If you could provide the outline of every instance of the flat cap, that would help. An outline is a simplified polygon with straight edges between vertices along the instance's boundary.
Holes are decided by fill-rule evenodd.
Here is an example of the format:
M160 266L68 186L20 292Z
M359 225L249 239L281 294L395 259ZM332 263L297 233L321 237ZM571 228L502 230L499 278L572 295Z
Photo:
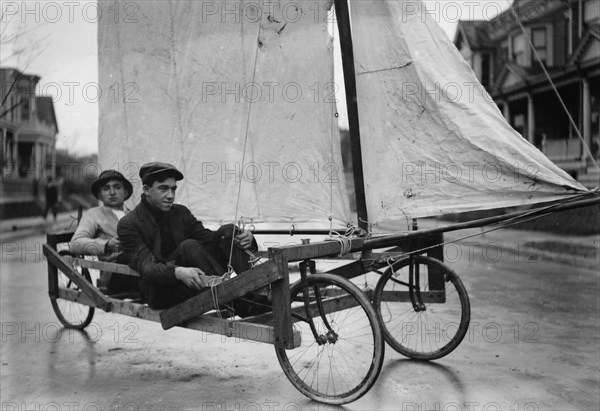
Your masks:
M91 185L91 192L97 199L99 194L100 190L105 184L111 180L117 180L121 181L124 185L127 192L125 199L126 200L131 196L133 192L133 188L131 183L118 171L109 169L102 172Z
M184 178L183 174L174 166L172 164L161 162L151 162L145 164L141 166L139 174L143 182L148 176L161 173L166 173L171 176L172 176L178 181Z

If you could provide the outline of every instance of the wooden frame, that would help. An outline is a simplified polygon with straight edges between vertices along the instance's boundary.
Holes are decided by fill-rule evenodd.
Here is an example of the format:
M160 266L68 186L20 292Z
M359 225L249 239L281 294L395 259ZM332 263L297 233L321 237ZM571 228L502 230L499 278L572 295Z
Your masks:
M66 232L48 235L48 243L43 246L43 253L48 259L49 293L52 298L61 298L111 312L161 323L164 330L177 326L244 339L273 344L288 349L298 347L301 341L299 332L293 328L294 319L293 314L305 311L304 307L291 308L288 266L290 262L305 261L318 258L335 257L341 252L341 244L335 240L303 245L271 248L268 253L269 261L259 265L239 276L215 286L213 290L207 290L173 307L163 310L154 310L143 304L132 301L126 301L106 296L78 273L75 267L83 267L133 276L140 276L136 271L125 265L60 255L57 250L57 244L70 241L73 233ZM235 321L221 319L208 312L214 310L213 291L219 298L219 303L224 304L270 284L272 305L277 308L270 313ZM366 264L364 260L350 260L349 264L329 272L350 279L376 268L373 262ZM442 239L441 235L429 237L427 241L413 240L398 241L394 243L405 252L439 243ZM57 279L59 270L78 286L81 291L59 289ZM335 300L326 301L326 312L336 311L344 302ZM353 250L359 250L365 247L365 239L359 238L351 240ZM379 254L382 257L398 255L397 251ZM397 297L405 300L406 295Z
M271 286L272 305L277 308L270 314L233 322L216 318L205 313L214 309L211 291L206 291L167 310L153 310L142 304L107 297L77 272L73 266L91 268L135 276L140 275L127 266L113 263L97 262L76 258L69 260L58 253L57 244L70 241L73 232L49 234L42 251L48 260L48 272L49 294L51 298L62 298L105 310L130 316L160 322L164 329L178 326L274 344L284 348L298 347L300 335L294 331L290 295L288 263L339 256L342 246L337 240L291 246L269 248L269 261L256 267L233 279L217 285L214 289L222 304L269 285ZM592 205L600 203L599 197L563 204L547 206L537 210L530 210L427 230L415 231L372 238L350 238L350 253L368 251L380 248L397 247L391 250L372 254L372 260L358 259L328 272L349 279L370 271L377 270L388 265L387 258L426 251L431 257L443 261L442 245L444 232L493 224L523 218ZM430 285L438 283L426 297L429 301L444 302L443 280L430 272ZM80 288L80 292L58 289L58 274L59 270ZM399 301L410 298L401 293L385 294Z

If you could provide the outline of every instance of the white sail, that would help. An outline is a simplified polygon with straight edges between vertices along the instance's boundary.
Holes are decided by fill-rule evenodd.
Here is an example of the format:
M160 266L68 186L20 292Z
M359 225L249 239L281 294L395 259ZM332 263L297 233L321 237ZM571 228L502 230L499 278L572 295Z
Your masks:
M105 93L100 105L99 160L102 168L117 168L131 178L136 189L133 201L139 201L140 183L137 173L141 164L153 160L171 162L181 169L186 178L179 185L177 201L187 205L200 220L216 223L242 218L247 222L278 222L299 227L305 222L312 226L346 225L351 219L342 167L333 88L332 44L327 29L327 1L246 2L239 0L207 1L159 1L137 2L134 12L112 19L115 10L129 10L131 2L100 1L102 17L99 24L99 62L100 84Z
M586 190L510 127L471 69L420 1L383 0L350 1L357 88L357 92L367 208L370 223L381 228L393 222L409 222L412 218L528 204L554 200Z

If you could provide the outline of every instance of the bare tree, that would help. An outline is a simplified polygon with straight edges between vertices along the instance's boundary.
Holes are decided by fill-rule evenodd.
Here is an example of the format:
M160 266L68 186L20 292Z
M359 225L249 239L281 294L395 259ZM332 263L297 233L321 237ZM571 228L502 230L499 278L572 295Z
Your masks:
M21 104L23 104L23 100L15 101L11 107L4 107L7 103L8 97L21 77L27 70L32 63L43 53L50 44L50 40L41 37L36 35L36 30L45 23L38 24L28 27L23 23L18 20L19 15L15 14L6 15L6 11L3 7L0 11L0 22L2 22L0 32L0 66L11 65L19 71L18 75L14 78L10 85L6 84L1 85L2 97L0 104L0 118L7 116L10 112L14 110Z

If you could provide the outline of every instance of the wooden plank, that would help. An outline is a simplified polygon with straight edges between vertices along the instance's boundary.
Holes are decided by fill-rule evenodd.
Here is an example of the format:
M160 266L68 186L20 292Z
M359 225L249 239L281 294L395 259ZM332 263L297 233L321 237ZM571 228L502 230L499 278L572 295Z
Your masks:
M391 302L410 302L410 296L408 291L384 291L382 294L382 301ZM424 303L445 303L446 300L445 295L445 291L433 291L421 292L421 298Z
M341 297L326 298L322 300L323 309L325 314L341 311L347 309L354 307L358 305L358 301L354 297L346 295ZM311 302L309 305L310 315L313 317L319 317L319 310L316 302ZM301 306L293 308L292 312L301 316L304 317L306 316L306 311L303 303ZM300 321L298 318L294 317L294 322Z
M341 252L341 244L337 241L326 241L307 244L297 245L285 247L274 247L273 250L285 249L288 262L300 261L308 259L331 257L336 257ZM361 238L354 238L349 240L351 243L351 252L361 251L363 247L365 239Z
M96 269L113 273L117 273L126 275L139 277L141 275L139 273L128 266L127 265L108 262L87 260L82 258L73 258L72 260L75 265L88 268Z
M276 268L275 263L269 261L243 273L230 280L218 285L214 288L214 292L218 297L219 304L223 304L240 297L259 288L263 287L279 279L280 275ZM161 322L164 329L168 329L183 322L205 313L214 309L213 290L208 289L195 296L173 307L163 311L160 315Z
M363 260L355 260L350 263L343 266L339 267L326 271L326 273L334 274L338 275L347 279L351 279L360 275L364 274L372 269L370 266L367 270L364 266L368 263Z
M95 306L109 312L111 308L110 301L91 284L76 271L73 267L66 263L50 245L44 243L43 248L43 253L48 260L48 264L54 266L62 272L80 288L85 293L94 301Z
M253 323L244 321L230 321L223 319L213 318L209 318L205 316L200 316L185 323L182 327L210 333L223 335L229 337L271 344L276 344L276 339L274 326ZM291 339L289 348L295 348L300 346L301 342L301 334L300 330L294 330Z
M161 310L154 310L149 307L145 304L138 303L111 298L108 299L111 301L113 307L112 312L128 316L156 322L160 322L159 313L160 315Z
M95 303L91 298L81 291L71 289L59 288L57 293L59 298L70 301L79 303L88 306L92 307L96 307Z
M210 333L222 335L239 339L248 340L265 343L274 344L275 340L274 328L271 326L251 323L244 321L231 321L204 315L192 319L178 326L180 327ZM161 310L153 310L143 304L136 303L111 299L113 306L113 312L128 316L156 322L160 322L160 316ZM293 335L293 348L300 346L301 340L301 334L299 330L296 330Z
M273 312L273 324L275 331L275 346L288 349L293 348L293 326L291 314L291 310L290 289L288 260L286 254L287 250L281 249L270 249L270 258L274 263L281 279L271 284L271 293Z
M275 332L272 326L242 321L230 321L210 316L199 316L180 325L180 327L209 333L218 334L237 339L249 340L259 342L273 344L275 343ZM118 314L155 322L160 322L160 314L161 310L154 310L143 304L111 298L108 298L112 306L112 313ZM95 307L94 301L83 292L74 290L61 288L58 293L60 298L93 307ZM292 337L292 349L301 345L301 331L295 330Z

